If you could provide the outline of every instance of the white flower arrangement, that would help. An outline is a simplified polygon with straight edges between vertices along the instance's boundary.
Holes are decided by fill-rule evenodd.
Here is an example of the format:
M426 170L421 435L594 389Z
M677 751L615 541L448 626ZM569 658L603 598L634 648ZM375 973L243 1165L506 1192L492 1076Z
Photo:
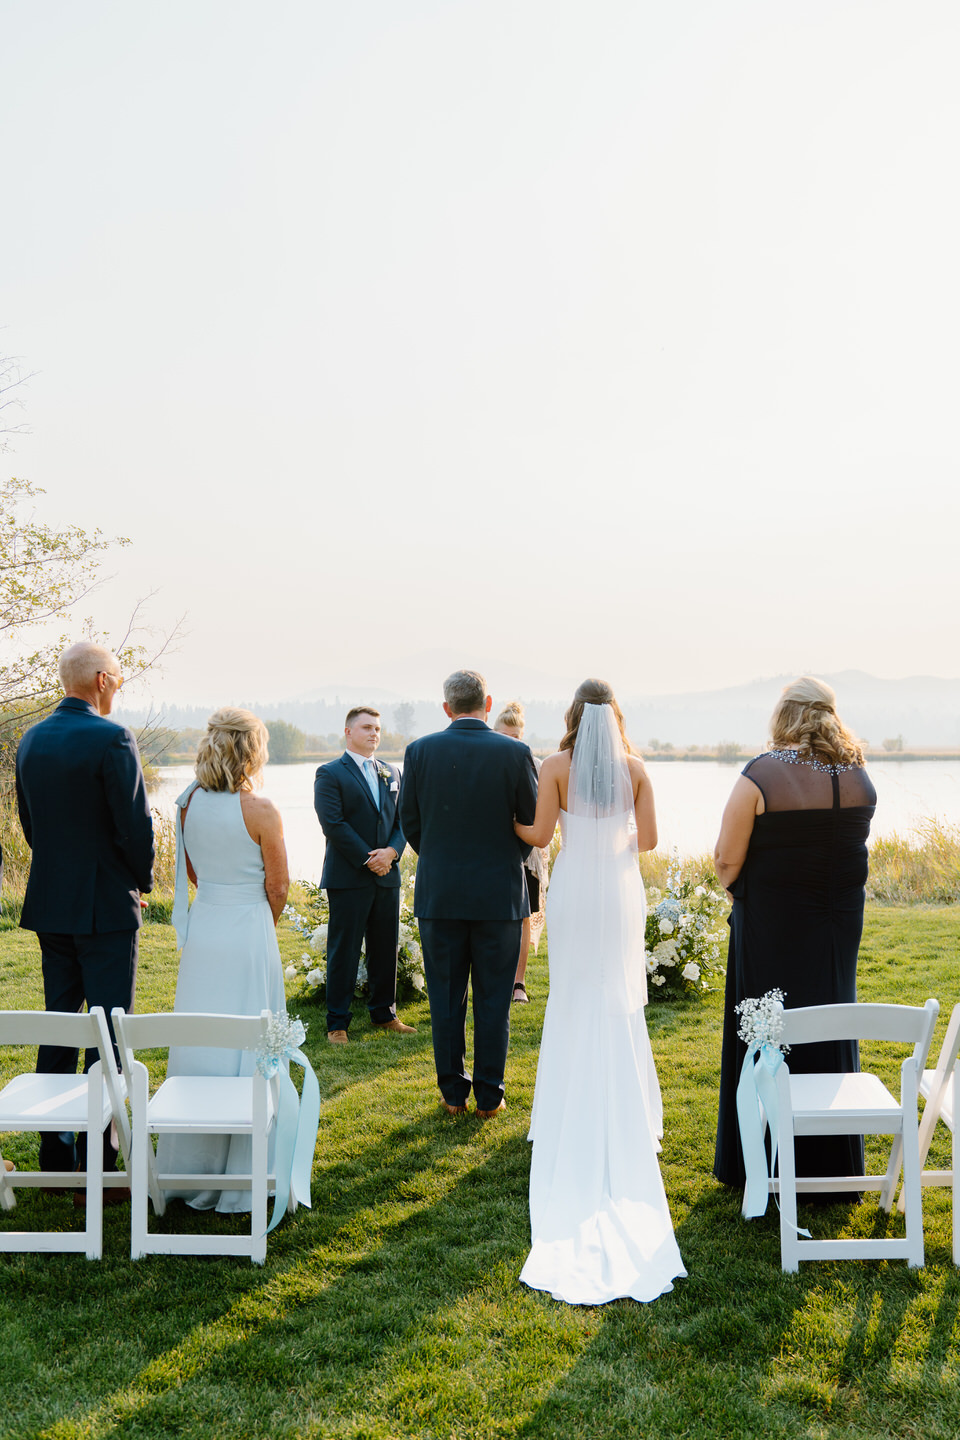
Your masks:
M684 868L675 850L671 862L665 894L653 886L647 891L648 911L646 930L646 969L650 984L663 991L663 998L676 998L686 994L702 994L713 987L713 982L723 977L725 970L721 958L721 936L727 912L726 898L721 890L695 883L683 873Z
M284 972L286 980L300 980L308 991L319 998L326 994L326 958L328 939L329 908L326 896L320 887L307 884L305 888L310 898L310 912L304 915L291 906L287 905L282 913L309 948L301 956L299 964L288 964ZM419 932L413 913L413 885L403 884L401 889L397 987L398 999L425 992L425 978ZM356 991L357 996L365 995L368 982L368 973L365 960L365 945L362 944Z
M785 997L783 991L774 987L759 998L749 997L736 1004L735 1011L740 1017L738 1036L751 1052L767 1047L774 1048L786 1055L791 1047L782 1043L783 1021L782 1005Z
M256 1065L261 1074L268 1078L276 1074L283 1059L290 1059L306 1038L306 1027L298 1016L292 1018L285 1010L281 1012L271 1012L265 1034L256 1052Z

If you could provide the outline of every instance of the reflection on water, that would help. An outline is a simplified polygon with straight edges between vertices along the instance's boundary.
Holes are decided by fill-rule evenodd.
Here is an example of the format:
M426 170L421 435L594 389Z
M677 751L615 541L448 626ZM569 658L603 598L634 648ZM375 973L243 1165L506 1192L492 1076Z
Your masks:
M711 762L668 762L649 760L647 766L656 796L661 849L677 848L683 855L712 851L724 806L738 772L737 767ZM879 797L873 832L876 836L908 831L922 818L935 815L950 825L960 825L960 761L909 762L885 761L873 764L869 769ZM266 766L263 791L276 803L282 814L292 876L318 882L322 869L324 841L313 807L313 787L316 765L312 763ZM192 766L172 766L161 769L161 785L152 802L167 812L193 775Z

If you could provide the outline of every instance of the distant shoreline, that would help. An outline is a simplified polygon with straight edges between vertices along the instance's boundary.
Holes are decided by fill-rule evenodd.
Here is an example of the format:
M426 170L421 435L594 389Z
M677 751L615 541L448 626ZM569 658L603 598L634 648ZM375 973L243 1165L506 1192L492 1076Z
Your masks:
M763 751L755 750L743 750L734 755L719 756L711 750L652 752L640 746L640 753L646 761L671 763L684 762L698 763L711 762L733 766L746 762ZM897 752L865 751L867 764L895 762L960 761L960 749L928 749ZM317 752L306 752L290 761L272 761L276 764L322 764L338 758L342 750ZM195 752L170 752L157 758L156 763L160 766L192 765L196 759ZM403 752L381 750L377 752L378 757L387 761L402 762ZM535 746L532 752L540 758L553 753L553 749Z

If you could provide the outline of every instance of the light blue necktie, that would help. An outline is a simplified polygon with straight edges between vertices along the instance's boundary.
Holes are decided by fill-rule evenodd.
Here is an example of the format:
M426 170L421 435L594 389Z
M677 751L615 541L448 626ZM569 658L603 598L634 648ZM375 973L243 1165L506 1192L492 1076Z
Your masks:
M375 763L370 759L363 761L363 768L366 780L371 791L375 804L379 810L380 806L379 783Z

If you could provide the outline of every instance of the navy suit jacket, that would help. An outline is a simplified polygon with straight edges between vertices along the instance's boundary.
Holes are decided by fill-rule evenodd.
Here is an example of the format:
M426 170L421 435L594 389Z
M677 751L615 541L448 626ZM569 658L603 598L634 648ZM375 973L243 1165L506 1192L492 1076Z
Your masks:
M419 856L415 893L415 914L422 919L519 920L531 913L521 865L531 847L521 844L513 829L514 817L526 825L534 820L538 782L532 754L526 744L493 732L483 721L465 717L452 723L446 730L414 741L405 752L400 798L401 823L409 843Z
M141 925L140 892L150 892L153 883L154 841L150 808L135 738L131 731L100 715L88 701L66 697L49 718L27 730L20 743L15 761L19 813L25 836L33 854L21 919L22 928L61 934L87 934L136 929Z
M378 811L364 775L351 755L345 752L341 757L318 768L315 781L315 807L326 841L321 887L354 889L376 885L389 888L400 888L399 864L394 864L386 876L377 876L365 865L370 851L391 846L401 856L406 845L396 810L400 775L398 768L373 757L379 769L389 771L389 780L379 775L380 807Z

